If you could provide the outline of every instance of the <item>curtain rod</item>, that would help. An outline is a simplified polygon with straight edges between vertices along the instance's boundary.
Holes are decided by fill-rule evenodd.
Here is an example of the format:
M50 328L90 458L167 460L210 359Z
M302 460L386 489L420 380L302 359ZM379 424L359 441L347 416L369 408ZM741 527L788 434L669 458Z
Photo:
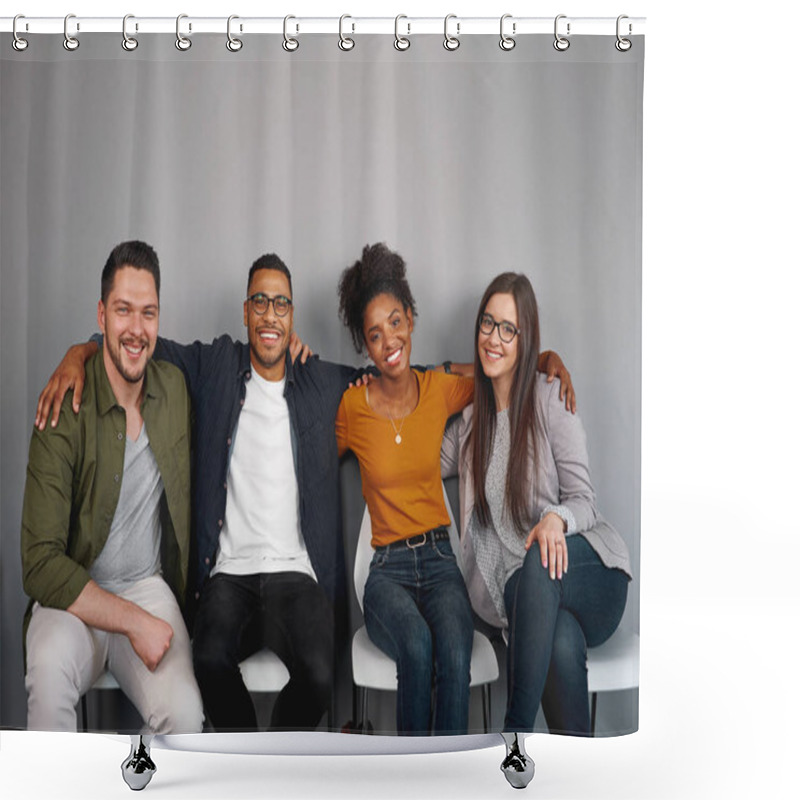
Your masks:
M179 25L183 35L206 33L227 34L231 29L236 35L259 34L284 34L288 31L292 35L307 33L360 34L392 34L406 36L418 34L443 34L446 30L453 36L496 33L501 32L501 17L463 17L448 15L446 24L444 17L363 17L359 16L327 17L204 17L181 15ZM517 17L507 14L502 17L502 31L507 36L558 32L560 36L616 34L623 36L644 34L645 17L598 18L562 16L555 17ZM123 17L84 17L72 14L67 17L41 17L18 15L18 17L0 17L0 32L11 32L15 30L18 35L66 33L73 36L88 33L123 32ZM127 15L125 25L126 34L177 32L178 19L171 17L139 17Z

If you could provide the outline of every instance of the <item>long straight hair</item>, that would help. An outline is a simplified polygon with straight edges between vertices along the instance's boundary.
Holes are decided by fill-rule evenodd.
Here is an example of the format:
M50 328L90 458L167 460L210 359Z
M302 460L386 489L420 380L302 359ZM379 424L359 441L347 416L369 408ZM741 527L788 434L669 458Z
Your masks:
M507 272L499 275L490 283L481 301L475 325L474 343L475 385L473 423L467 445L472 447L472 469L474 485L475 507L481 525L487 527L492 523L485 490L486 476L494 442L497 408L491 379L484 373L479 352L480 320L491 297L500 293L513 295L518 315L517 356L516 369L512 382L509 401L510 449L505 485L505 510L518 533L526 533L531 523L528 510L538 466L535 399L537 366L540 348L539 319L535 294L528 278L522 274Z

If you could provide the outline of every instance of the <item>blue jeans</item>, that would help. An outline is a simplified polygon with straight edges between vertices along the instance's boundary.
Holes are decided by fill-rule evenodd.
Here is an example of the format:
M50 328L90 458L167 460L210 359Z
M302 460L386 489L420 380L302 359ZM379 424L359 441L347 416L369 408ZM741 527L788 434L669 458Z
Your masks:
M435 540L429 532L424 543L412 549L403 541L376 548L365 589L364 608L366 628L371 640L396 662L398 679L397 708L397 731L402 735L439 734L463 734L467 732L469 699L470 665L474 630L471 609L465 585L450 544L446 538ZM431 686L435 687L435 709L431 725Z
M512 574L505 586L504 597L509 624L508 688L509 697L504 730L511 732L532 731L540 701L551 732L587 735L590 731L590 720L585 649L601 644L613 634L623 614L627 596L628 576L620 570L607 568L583 536L567 536L568 570L561 579L551 579L548 570L542 567L539 547L536 542L528 552L521 568Z

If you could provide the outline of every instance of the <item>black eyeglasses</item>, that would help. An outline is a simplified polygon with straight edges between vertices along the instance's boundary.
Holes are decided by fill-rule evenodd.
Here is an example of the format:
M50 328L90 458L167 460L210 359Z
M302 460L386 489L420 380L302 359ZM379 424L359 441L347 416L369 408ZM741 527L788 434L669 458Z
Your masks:
M292 305L292 300L283 295L277 295L273 299L264 294L259 292L247 297L247 301L251 303L254 310L257 315L261 315L265 314L271 302L273 306L275 315L279 317L285 316L288 312Z
M502 342L511 343L516 335L518 335L522 332L514 325L507 321L496 322L489 313L485 313L480 316L479 327L481 333L490 337L496 327Z

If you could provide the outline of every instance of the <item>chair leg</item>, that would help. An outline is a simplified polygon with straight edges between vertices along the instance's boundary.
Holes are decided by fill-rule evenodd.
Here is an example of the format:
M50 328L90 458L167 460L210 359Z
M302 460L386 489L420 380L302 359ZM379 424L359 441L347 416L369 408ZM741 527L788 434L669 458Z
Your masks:
M491 723L491 684L483 684L481 688L482 692L483 717L484 725L484 732L488 734Z
M82 724L81 728L82 732L88 732L89 727L88 720L88 706L87 701L88 691L81 696L80 703L81 714L82 720Z
M595 737L596 718L597 696L597 692L591 692L591 735Z
M362 687L362 705L361 703L362 710L361 729L363 733L367 733L368 717L368 691L367 687Z

